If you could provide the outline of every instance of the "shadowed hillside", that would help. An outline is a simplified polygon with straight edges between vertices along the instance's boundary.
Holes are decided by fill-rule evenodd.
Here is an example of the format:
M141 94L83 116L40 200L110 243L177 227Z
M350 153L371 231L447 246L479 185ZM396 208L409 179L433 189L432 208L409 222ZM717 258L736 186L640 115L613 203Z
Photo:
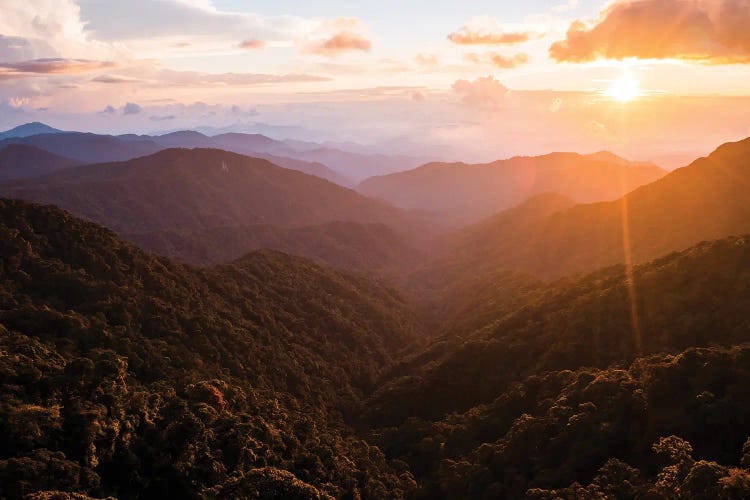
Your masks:
M163 230L196 231L231 226L262 224L293 226L313 225L338 220L387 223L402 228L413 222L407 214L382 202L369 199L357 193L316 177L276 166L267 161L217 150L203 149L194 150L172 149L126 162L79 167L34 181L9 183L0 186L0 193L6 196L38 202L51 203L125 234L154 232Z
M77 491L95 496L142 497L252 496L260 490L264 496L315 498L350 496L403 496L412 485L408 474L395 469L344 428L338 412L351 410L400 349L419 333L397 296L363 279L320 268L306 260L269 252L254 253L232 264L201 271L149 256L96 225L78 220L58 209L0 199L0 387L0 496L11 498L42 489Z
M216 228L198 232L182 233L171 231L130 235L125 237L146 250L192 264L205 265L231 261L240 257L251 250L268 248L306 257L336 267L364 272L385 272L395 268L402 269L416 264L422 253L405 237L384 224L344 222L331 222L322 225L293 228L264 225Z
M0 181L29 178L42 176L59 170L75 166L77 162L68 158L62 157L37 148L32 146L22 145L9 145L4 147L0 148Z

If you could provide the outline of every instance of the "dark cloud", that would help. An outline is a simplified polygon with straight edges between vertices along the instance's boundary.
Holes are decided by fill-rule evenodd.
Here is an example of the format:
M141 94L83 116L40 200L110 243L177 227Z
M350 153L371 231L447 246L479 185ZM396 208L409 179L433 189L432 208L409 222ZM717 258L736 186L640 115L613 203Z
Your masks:
M92 79L93 82L111 84L136 83L142 80L115 75L100 75Z
M638 58L643 59L678 59L720 64L727 63L749 63L750 57L750 0L620 0L608 6L594 22L588 23L578 20L571 25L564 40L554 43L549 51L551 57L560 62L586 62L601 58L610 59Z
M136 103L129 102L128 101L123 108L123 115L131 115L138 114L142 111L142 107Z
M167 121L176 119L176 115L153 115L155 116L150 116L150 120L155 121Z

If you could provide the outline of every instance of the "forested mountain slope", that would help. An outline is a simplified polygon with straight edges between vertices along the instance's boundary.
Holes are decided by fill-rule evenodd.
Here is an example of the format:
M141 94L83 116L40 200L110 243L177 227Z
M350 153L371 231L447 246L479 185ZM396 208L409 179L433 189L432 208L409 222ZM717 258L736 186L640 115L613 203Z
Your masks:
M505 228L488 224L474 235L475 246L450 257L465 269L481 268L522 270L543 277L558 277L579 272L585 272L625 261L627 255L634 263L643 263L674 251L683 250L702 241L750 232L750 138L740 142L724 144L713 153L667 175L657 181L639 188L616 201L574 206L522 227Z
M37 177L77 165L76 161L27 145L8 145L4 147L0 147L0 181L15 179L20 179Z
M222 227L267 224L294 226L314 225L337 220L388 223L396 227L412 223L405 212L314 176L276 166L268 161L212 149L172 149L126 162L82 166L32 181L18 181L0 185L0 195L37 202L50 203L102 224L123 234L156 232L165 230L182 231L197 231Z
M0 199L0 399L0 496L14 498L35 490L75 491L96 496L140 497L263 496L310 498L403 496L413 485L409 473L388 464L379 452L352 435L341 422L340 411L351 412L400 349L418 336L418 328L396 295L363 279L318 267L306 260L270 252L253 253L235 263L201 271L147 255L115 237L109 230L75 218L58 209Z

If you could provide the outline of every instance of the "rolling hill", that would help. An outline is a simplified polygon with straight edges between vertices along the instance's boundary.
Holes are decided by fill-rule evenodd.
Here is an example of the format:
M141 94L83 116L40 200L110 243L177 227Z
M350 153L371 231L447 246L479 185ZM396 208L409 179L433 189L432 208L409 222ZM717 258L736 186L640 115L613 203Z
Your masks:
M143 253L102 227L75 218L59 209L0 199L0 443L0 494L5 498L19 498L34 492L46 498L73 498L72 492L98 497L245 497L308 498L404 496L415 487L411 476L353 434L342 421L341 412L351 412L403 345L418 337L418 328L398 297L364 279L318 267L309 261L273 252L253 253L232 264L200 271Z
M77 164L75 161L40 149L32 146L22 145L10 145L0 148L0 181L29 178L42 176L62 169L69 168Z
M422 251L403 235L384 224L347 222L338 221L319 225L293 228L269 225L222 227L195 232L164 231L153 233L123 235L127 239L149 252L174 258L179 261L197 265L208 265L232 261L255 249L271 249L305 257L335 267L367 273L383 274L415 265L422 256Z
M51 203L125 234L147 233L165 231L191 232L218 228L265 224L294 227L314 225L335 221L342 221L386 223L401 230L416 224L417 219L400 210L314 176L279 167L264 160L211 149L171 149L130 161L78 167L31 181L17 181L0 184L1 195L37 202Z
M435 211L445 218L459 224L471 223L518 204L532 196L546 192L556 192L582 203L615 199L643 184L652 183L667 172L651 164L632 163L609 153L599 153L587 156L573 153L554 153L537 157L516 157L487 164L470 165L462 163L431 163L410 171L368 179L358 186L359 191L369 196L382 199L403 208Z
M576 205L524 226L504 227L491 221L468 230L472 244L450 258L454 265L473 273L485 270L515 269L533 273L543 277L557 277L573 273L584 272L626 261L626 255L633 263L643 263L673 251L682 250L702 241L750 232L750 199L747 195L750 184L750 138L740 142L724 144L711 154L652 183L641 187L615 201ZM441 269L446 261L442 260L435 265Z

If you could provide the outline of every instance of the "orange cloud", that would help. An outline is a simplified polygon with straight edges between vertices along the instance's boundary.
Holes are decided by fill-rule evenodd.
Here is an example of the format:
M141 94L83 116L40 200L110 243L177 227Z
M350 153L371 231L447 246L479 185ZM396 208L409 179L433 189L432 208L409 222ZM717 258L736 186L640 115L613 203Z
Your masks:
M579 20L572 23L564 40L554 43L549 50L550 56L559 62L586 62L601 58L610 59L638 58L643 59L679 59L718 64L750 62L750 0L619 0L608 6L596 21L587 23Z
M456 32L449 34L447 38L453 43L461 45L489 45L516 44L525 42L531 39L531 34L527 32L504 32L485 28L473 27L466 25Z
M514 68L521 65L528 63L528 55L524 53L520 53L509 57L496 53L490 53L490 58L492 62L496 67L506 69Z
M360 51L369 52L371 48L371 42L358 33L350 31L342 31L327 39L312 44L305 50L309 53L324 55L338 55L344 52L351 51Z
M261 40L253 39L244 40L238 44L238 48L250 50L254 50L263 48L266 46L266 42Z
M469 62L476 64L481 64L488 62L497 67L504 69L509 69L526 64L529 59L528 54L524 53L520 53L510 56L506 56L496 52L488 52L483 54L473 53L468 53L464 55L464 59Z

